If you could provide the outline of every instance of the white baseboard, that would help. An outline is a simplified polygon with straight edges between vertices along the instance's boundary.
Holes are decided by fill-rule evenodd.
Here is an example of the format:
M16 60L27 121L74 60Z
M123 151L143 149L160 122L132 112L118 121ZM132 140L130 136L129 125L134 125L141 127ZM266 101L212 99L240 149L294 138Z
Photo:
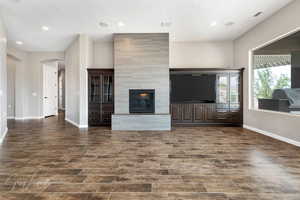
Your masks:
M266 136L271 137L273 138L281 141L284 142L294 145L298 147L300 147L300 142L284 137L278 135L270 132L255 128L256 127L252 127L247 125L243 125L243 128L248 129L255 132L262 134Z
M7 119L15 119L15 117L13 116L8 116Z
M18 118L20 117L14 117L15 120L24 120L37 119L42 119L45 117L43 116L30 116L26 117Z
M6 128L3 134L0 138L0 146L4 140L6 135L8 131L8 128Z
M67 118L65 118L66 121L77 127L81 129L86 128L88 128L88 125L82 125L78 124L75 122Z

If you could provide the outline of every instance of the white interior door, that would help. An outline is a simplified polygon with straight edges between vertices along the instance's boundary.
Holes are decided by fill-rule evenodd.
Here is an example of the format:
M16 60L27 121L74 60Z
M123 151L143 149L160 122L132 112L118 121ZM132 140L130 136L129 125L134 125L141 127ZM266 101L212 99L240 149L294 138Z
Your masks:
M56 115L58 114L58 70L56 62L54 65L50 64L44 64L43 68L44 72L44 92L43 90L44 98L44 116L46 117Z

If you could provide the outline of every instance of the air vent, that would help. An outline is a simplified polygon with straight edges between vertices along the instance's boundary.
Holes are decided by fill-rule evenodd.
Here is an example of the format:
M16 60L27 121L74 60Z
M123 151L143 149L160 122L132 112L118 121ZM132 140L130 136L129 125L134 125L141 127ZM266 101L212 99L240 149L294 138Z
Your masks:
M258 17L259 16L264 12L258 12L252 17Z

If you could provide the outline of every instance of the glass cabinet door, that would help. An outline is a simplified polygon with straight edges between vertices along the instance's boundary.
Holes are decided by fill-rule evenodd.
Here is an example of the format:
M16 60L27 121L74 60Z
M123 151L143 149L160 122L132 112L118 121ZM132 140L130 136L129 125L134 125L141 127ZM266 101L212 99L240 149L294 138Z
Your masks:
M230 111L238 111L240 108L240 77L239 73L226 73L224 74L217 74L217 107L219 110Z
M113 101L113 79L112 75L103 75L103 97L102 102L105 103L112 103Z
M230 73L230 91L229 95L230 107L230 111L238 111L240 108L240 75L237 73Z
M91 75L89 81L89 86L90 84L89 88L90 92L89 90L89 102L92 103L100 103L101 101L101 76L97 75Z
M229 104L228 106L229 100L229 75L227 74L217 74L217 87L216 85L217 93L217 108L218 110L222 110L227 111L229 108Z

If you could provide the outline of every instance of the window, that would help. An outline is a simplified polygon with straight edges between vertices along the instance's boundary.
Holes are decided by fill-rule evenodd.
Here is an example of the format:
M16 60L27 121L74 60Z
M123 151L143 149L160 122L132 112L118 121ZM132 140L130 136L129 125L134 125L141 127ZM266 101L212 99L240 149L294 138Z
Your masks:
M240 81L240 75L237 73L226 73L222 74L218 74L217 77L217 100L218 108L219 110L230 111L238 111L240 108L240 90L239 92L240 85L239 87Z
M251 106L256 109L267 110L278 112L282 112L300 115L300 48L300 33L296 33L259 49L253 51L252 82L251 86L252 88L252 102Z

